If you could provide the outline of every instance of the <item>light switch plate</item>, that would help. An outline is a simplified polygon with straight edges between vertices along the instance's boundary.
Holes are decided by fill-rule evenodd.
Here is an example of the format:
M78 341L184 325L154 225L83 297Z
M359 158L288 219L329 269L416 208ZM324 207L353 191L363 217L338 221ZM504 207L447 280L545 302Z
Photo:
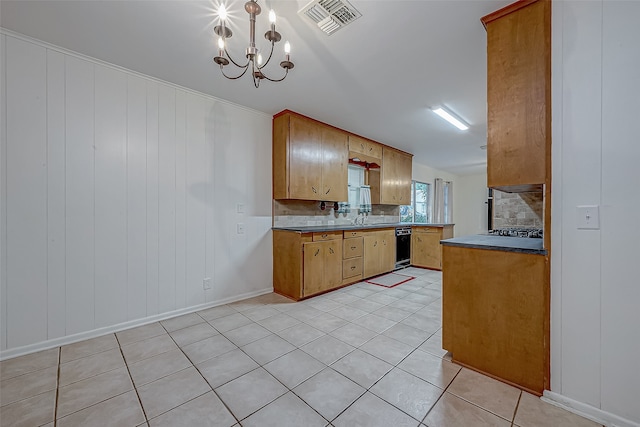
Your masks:
M242 203L238 203L237 206L237 213L239 214L243 214L245 211L245 205Z
M203 281L203 289L206 290L210 290L212 285L212 279L210 278L204 278Z
M599 229L599 205L583 205L581 206L577 206L576 210L577 214L577 229Z

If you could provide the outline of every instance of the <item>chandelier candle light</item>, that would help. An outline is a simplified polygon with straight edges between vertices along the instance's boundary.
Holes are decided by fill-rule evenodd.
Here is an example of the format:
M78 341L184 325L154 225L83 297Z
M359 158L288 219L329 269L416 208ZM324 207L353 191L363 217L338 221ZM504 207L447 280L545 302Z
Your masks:
M294 68L294 64L290 60L290 45L287 41L284 46L285 60L279 63L285 71L284 77L277 79L273 79L265 75L262 70L270 61L273 54L275 43L281 41L282 37L275 29L276 15L272 9L269 13L269 19L271 23L270 30L266 32L264 36L271 44L271 50L267 59L263 64L263 59L255 43L255 26L256 16L261 13L261 9L256 0L248 0L244 6L245 10L249 15L250 26L249 41L249 45L246 49L246 54L247 62L242 66L232 58L226 48L226 40L232 37L232 32L226 25L227 14L224 5L219 6L218 13L220 24L214 27L214 31L218 37L218 56L214 57L214 62L219 65L222 73L226 78L234 80L241 78L250 68L253 79L254 85L258 89L261 80L264 79L274 82L278 82L285 79L290 69ZM230 62L243 71L238 76L230 76L225 73L224 69Z

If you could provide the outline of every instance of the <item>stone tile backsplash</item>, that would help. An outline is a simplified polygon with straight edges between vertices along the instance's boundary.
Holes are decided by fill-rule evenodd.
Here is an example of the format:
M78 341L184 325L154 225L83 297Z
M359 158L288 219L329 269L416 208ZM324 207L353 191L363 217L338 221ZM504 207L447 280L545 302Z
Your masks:
M322 225L339 225L352 224L355 218L360 216L357 209L352 208L349 213L337 213L333 208L333 203L327 203L325 210L320 210L320 202L316 201L288 200L273 200L273 210L274 226L279 227L313 226ZM400 219L399 207L388 205L372 205L372 212L364 215L366 224L398 223Z
M543 228L543 209L544 205L542 192L519 193L507 193L493 190L493 229L520 227L523 228Z

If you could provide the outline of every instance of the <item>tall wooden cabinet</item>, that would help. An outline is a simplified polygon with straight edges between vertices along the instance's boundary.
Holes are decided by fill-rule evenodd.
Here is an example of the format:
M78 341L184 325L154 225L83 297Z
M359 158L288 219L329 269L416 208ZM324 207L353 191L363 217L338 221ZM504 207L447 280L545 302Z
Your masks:
M273 191L275 199L291 199L329 201L344 201L348 199L348 135L337 129L297 114L287 112L274 118L273 129Z
M487 67L488 139L487 143L488 187L510 192L541 190L549 176L550 164L551 112L551 77L550 45L551 37L550 0L522 0L482 18L487 31Z

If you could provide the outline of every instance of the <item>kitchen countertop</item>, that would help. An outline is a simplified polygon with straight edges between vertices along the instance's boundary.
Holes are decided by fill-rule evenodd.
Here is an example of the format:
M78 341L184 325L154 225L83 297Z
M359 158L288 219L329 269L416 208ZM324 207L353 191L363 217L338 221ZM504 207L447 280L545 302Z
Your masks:
M299 232L307 233L308 232L320 232L333 231L377 229L384 228L394 228L402 226L443 227L448 226L452 226L455 224L436 224L414 223L380 223L376 224L354 225L349 224L335 225L302 226L276 227L272 227L273 230L279 230Z
M548 251L543 248L543 239L537 238L512 237L488 235L471 235L469 236L458 237L441 241L442 245L464 247L480 249L525 253L529 254L546 255Z

